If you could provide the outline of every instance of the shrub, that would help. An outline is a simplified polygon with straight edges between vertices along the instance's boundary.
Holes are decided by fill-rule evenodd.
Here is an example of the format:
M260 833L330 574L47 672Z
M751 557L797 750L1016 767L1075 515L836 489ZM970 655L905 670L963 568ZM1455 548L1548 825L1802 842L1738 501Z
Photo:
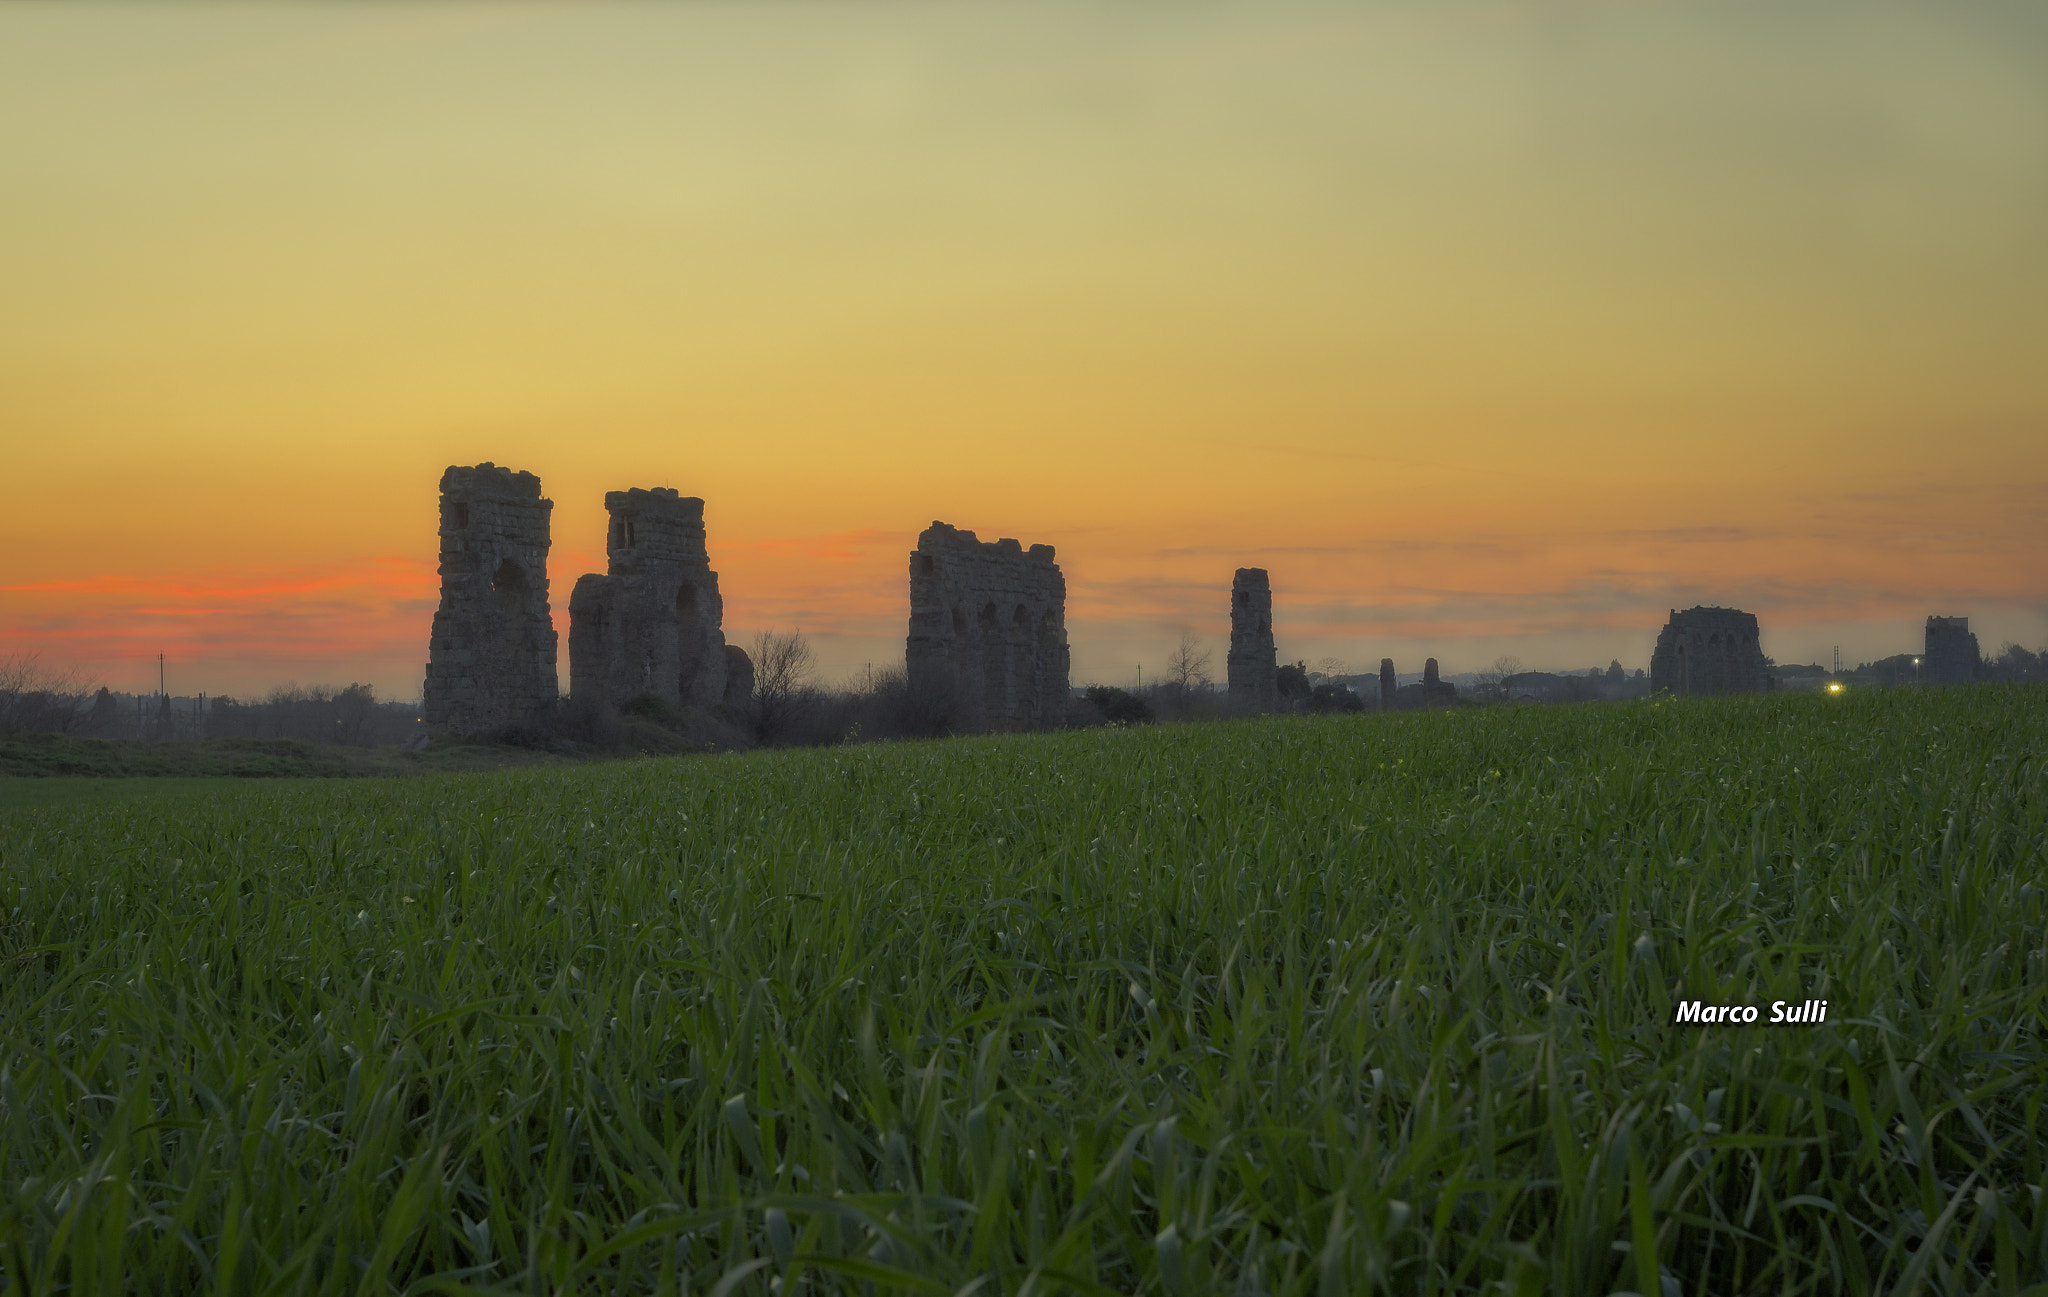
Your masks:
M1116 687L1096 685L1088 688L1085 694L1086 700L1103 716L1107 723L1119 725L1133 725L1151 723L1155 718L1153 710L1145 700L1130 692Z

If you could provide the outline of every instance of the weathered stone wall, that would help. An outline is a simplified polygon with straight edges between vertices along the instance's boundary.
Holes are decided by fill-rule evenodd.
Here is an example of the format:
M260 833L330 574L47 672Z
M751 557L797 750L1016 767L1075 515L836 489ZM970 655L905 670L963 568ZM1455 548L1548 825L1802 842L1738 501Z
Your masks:
M485 463L472 467L448 467L440 483L440 605L434 617L424 692L424 720L434 734L476 733L526 721L557 701L557 639L549 608L547 568L552 502L543 498L538 477Z
M1920 678L1923 683L1936 684L1966 683L1979 679L1982 674L1982 659L1978 640L1970 630L1967 618L1930 616L1926 623Z
M1459 700L1455 685L1441 680L1438 662L1433 657L1426 659L1422 687L1422 697L1425 705L1453 705Z
M1235 711L1267 713L1277 708L1277 655L1272 626L1272 598L1268 573L1264 569L1246 568L1235 571L1231 599L1231 639L1226 661L1228 700Z
M1684 611L1672 610L1670 620L1660 634L1651 662L1651 692L1684 695L1709 695L1766 692L1774 685L1760 647L1757 617L1735 609L1699 606Z
M1064 623L1065 582L1049 545L1032 545L1027 552L1014 538L982 543L972 533L936 521L922 533L910 560L911 612L906 649L906 667L911 695L950 705L956 727L965 732L1021 730L1062 724L1069 698L1069 652Z
M727 700L731 661L722 631L722 605L717 576L709 567L702 501L667 488L637 489L606 494L608 574L586 574L577 581L570 600L571 695L614 708L649 693L678 706L709 707Z
M727 665L725 690L727 703L736 705L743 703L753 696L756 679L755 669L748 654L738 646L728 644L725 649Z

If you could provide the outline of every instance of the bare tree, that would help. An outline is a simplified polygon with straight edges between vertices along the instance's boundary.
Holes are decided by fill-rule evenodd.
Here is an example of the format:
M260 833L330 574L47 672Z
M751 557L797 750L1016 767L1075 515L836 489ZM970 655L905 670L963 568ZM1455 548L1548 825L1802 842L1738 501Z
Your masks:
M0 657L0 733L13 732L69 733L86 728L93 715L93 686L82 682L76 670L53 670L42 666L36 654Z
M813 668L813 652L800 632L782 633L766 629L756 635L751 656L755 673L752 719L757 739L770 743L785 734L812 700L808 682Z
M1496 699L1507 697L1508 680L1522 671L1520 659L1512 655L1502 655L1488 668L1476 674L1475 689L1481 698Z
M1211 652L1203 647L1199 638L1192 630L1182 630L1176 650L1170 655L1167 665L1167 679L1176 696L1177 701L1184 701L1189 693L1207 689L1212 681L1209 672L1212 656Z
M1336 684L1346 672L1347 665L1343 660L1332 656L1325 656L1319 660L1314 671L1310 675L1311 681L1319 677L1322 683Z

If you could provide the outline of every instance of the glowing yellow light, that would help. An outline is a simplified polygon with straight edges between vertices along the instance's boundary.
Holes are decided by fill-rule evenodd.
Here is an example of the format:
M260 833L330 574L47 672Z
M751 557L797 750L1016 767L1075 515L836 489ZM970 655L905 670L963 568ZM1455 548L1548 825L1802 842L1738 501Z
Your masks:
M1827 691L1831 694L1839 694L1843 689L1842 684L1838 683L1831 683L1827 685Z

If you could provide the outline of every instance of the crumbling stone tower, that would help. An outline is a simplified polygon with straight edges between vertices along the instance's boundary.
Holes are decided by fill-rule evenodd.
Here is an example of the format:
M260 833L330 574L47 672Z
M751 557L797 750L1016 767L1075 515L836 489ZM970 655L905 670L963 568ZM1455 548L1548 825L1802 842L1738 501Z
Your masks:
M538 477L485 463L470 467L448 467L441 480L439 570L442 580L441 600L433 622L424 692L424 718L430 733L473 734L528 720L557 700L557 637L549 609L547 569L552 502L542 497Z
M608 574L585 574L576 583L570 601L571 694L580 702L593 700L613 709L645 693L679 706L707 707L726 701L728 682L741 674L730 670L730 654L722 633L722 605L717 576L709 567L702 500L665 487L606 493Z
M1231 638L1227 661L1228 698L1234 710L1266 713L1277 708L1277 654L1272 628L1272 595L1266 569L1244 568L1235 571L1231 600Z
M1453 705L1458 701L1456 686L1441 680L1438 662L1434 657L1426 659L1422 684L1422 698L1426 706Z
M1651 662L1652 694L1705 695L1767 692L1774 685L1760 647L1758 621L1754 615L1730 608L1698 606L1682 612L1673 609L1667 626L1661 631Z
M1397 691L1397 681L1395 668L1392 658L1383 658L1379 670L1379 706L1382 713L1394 710Z
M910 560L911 612L906 649L908 683L913 696L951 703L956 726L966 732L1021 730L1056 725L1064 721L1069 695L1069 652L1064 623L1065 584L1051 545L1032 545L1027 552L1016 539L980 543L974 534L936 521L922 533Z
M1930 616L1926 623L1920 678L1924 683L1939 684L1969 683L1982 675L1982 656L1976 636L1969 630L1967 617Z

